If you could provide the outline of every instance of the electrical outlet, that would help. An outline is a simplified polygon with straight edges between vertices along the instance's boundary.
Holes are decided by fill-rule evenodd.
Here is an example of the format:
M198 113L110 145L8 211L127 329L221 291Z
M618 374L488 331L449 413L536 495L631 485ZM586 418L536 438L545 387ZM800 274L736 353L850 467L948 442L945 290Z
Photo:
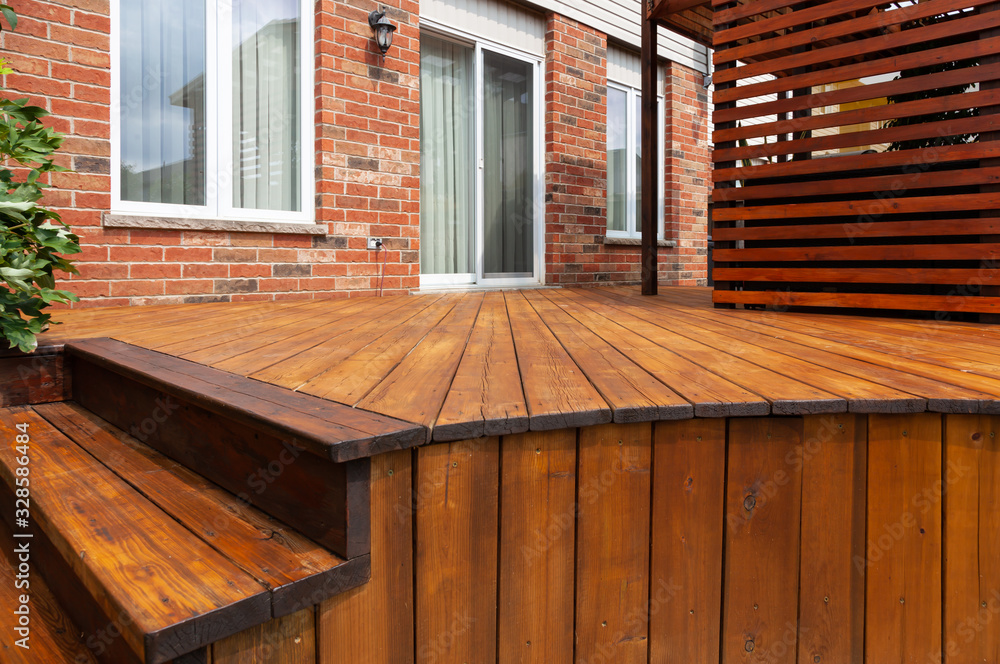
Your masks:
M377 237L369 237L367 247L370 250L377 250L385 247L382 243L382 239Z

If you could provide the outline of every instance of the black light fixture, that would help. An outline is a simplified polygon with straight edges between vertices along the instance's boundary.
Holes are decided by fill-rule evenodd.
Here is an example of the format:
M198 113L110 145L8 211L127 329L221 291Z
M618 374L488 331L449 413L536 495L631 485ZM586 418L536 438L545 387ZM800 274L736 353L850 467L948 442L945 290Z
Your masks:
M393 33L397 28L386 17L386 10L383 5L381 12L377 9L372 11L369 15L368 19L370 25L373 30L377 44L382 54L383 62L386 53L392 44Z

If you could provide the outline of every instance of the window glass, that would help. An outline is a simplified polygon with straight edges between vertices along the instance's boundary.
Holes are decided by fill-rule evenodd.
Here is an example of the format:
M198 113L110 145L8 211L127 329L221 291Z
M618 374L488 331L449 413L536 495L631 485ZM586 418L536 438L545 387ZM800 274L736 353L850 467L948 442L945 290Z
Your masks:
M628 145L628 115L627 108L628 96L626 92L617 88L608 87L607 140L607 166L608 172L607 195L607 209L608 231L627 231L628 175L627 161Z
M205 205L206 173L206 109L205 86L206 46L205 6L203 0L182 0L178 3L163 3L158 0L129 0L121 2L120 47L121 200L194 205Z

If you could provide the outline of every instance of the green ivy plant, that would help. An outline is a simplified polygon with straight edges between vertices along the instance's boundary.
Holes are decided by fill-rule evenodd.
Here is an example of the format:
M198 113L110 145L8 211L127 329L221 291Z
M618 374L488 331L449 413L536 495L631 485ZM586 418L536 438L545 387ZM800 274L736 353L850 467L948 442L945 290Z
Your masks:
M48 114L43 108L28 105L28 100L0 98L0 198L0 335L10 346L31 353L37 346L36 335L42 332L50 320L50 314L42 312L52 304L79 300L73 293L55 289L55 271L78 273L71 261L61 256L80 252L79 241L57 214L39 204L46 184L38 180L46 173L69 170L54 163L54 154L63 141L63 135L39 122ZM0 12L12 29L16 27L17 17L9 6L0 4ZM0 58L0 74L5 75L13 72ZM9 167L20 166L17 174Z

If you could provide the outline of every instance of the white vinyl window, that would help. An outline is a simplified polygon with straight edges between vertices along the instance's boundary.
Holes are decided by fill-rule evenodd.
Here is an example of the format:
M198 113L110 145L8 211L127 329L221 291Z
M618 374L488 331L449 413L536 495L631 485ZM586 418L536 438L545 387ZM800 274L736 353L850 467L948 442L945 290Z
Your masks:
M179 0L170 4L155 0L112 0L112 91L112 205L114 212L150 215L310 223L314 221L313 190L313 3L305 0Z
M641 143L641 90L609 82L607 100L607 236L612 237L636 238L641 237L641 173L642 166ZM658 180L660 184L657 227L658 237L663 238L664 206L664 120L665 112L663 96L658 96Z

